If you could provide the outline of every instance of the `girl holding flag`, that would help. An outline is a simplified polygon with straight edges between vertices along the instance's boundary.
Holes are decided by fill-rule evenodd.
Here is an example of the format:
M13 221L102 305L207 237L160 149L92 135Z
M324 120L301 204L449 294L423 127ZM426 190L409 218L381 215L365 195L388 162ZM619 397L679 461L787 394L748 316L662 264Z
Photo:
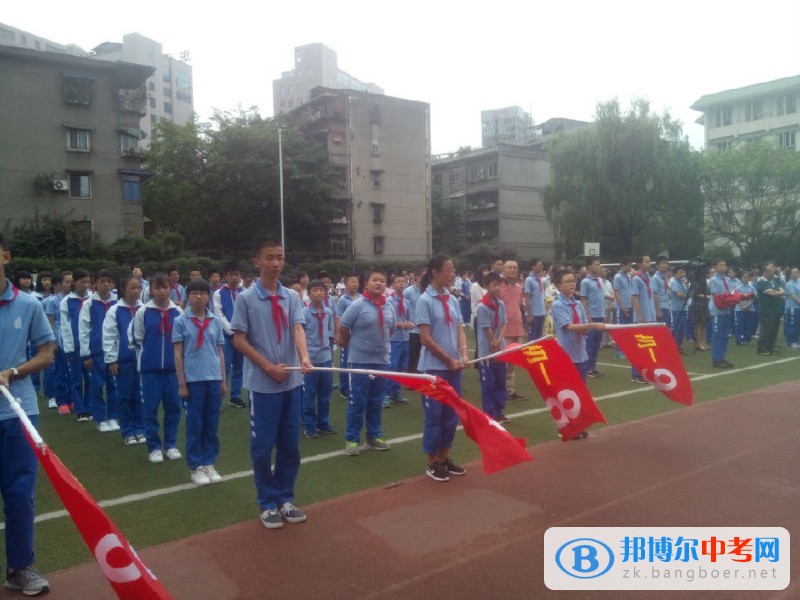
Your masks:
M421 351L419 363L419 371L441 377L448 382L460 397L461 391L461 372L468 360L466 337L461 324L461 314L458 301L448 292L454 281L455 271L452 261L446 255L434 255L430 260L420 286L424 291L417 300L415 315L420 332ZM428 456L427 475L436 481L447 482L451 475L460 476L465 474L465 469L453 462L449 455L458 422L458 418L453 408L446 406L431 398L423 396L424 415L423 450Z

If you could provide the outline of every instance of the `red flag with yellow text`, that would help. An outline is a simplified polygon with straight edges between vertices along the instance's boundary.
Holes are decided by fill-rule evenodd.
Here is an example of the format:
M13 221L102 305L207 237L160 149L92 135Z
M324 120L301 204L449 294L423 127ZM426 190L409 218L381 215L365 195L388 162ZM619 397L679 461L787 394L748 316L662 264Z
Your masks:
M483 460L484 472L489 474L533 459L526 449L526 441L521 438L515 438L499 423L460 397L448 382L436 376L435 383L424 379L380 373L380 374L453 408L456 412L468 437L478 444Z
M538 343L512 351L518 344L509 344L506 349L511 351L498 356L497 359L517 365L527 370L550 412L562 437L562 441L572 440L593 423L608 423L601 412L571 359L554 338L547 338Z
M57 493L99 566L120 600L168 600L172 597L139 558L135 551L111 520L48 446L39 447L32 439L29 432L25 429L27 438Z
M639 371L644 379L673 401L692 406L694 398L694 392L688 375L679 354L677 346L668 327L662 323L618 326L610 326L606 328L617 346L625 355L635 369Z

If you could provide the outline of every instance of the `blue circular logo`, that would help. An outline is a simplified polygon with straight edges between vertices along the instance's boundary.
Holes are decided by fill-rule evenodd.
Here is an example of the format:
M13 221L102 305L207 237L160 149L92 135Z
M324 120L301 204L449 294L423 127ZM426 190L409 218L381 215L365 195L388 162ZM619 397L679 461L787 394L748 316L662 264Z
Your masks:
M572 577L582 579L589 579L598 577L608 572L614 563L614 553L608 545L598 540L590 538L576 538L565 543L556 551L555 556L556 564L563 572Z

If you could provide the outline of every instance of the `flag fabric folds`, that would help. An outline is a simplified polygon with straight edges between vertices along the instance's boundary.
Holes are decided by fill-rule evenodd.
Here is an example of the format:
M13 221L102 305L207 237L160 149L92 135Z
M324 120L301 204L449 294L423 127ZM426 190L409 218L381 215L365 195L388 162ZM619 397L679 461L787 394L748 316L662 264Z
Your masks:
M554 338L545 338L541 342L514 350L520 344L508 344L506 353L499 355L497 359L522 367L527 371L542 397L555 422L563 441L572 440L593 423L608 423L598 407L581 376L571 359Z
M694 393L690 380L679 354L677 346L667 326L663 323L634 326L606 327L609 333L617 346L625 355L635 369L639 371L644 379L674 402L689 405L693 405Z
M455 410L468 437L478 444L483 460L484 472L490 474L532 459L526 448L526 441L521 438L515 438L499 423L460 397L448 383L437 376L434 382L421 379L381 373L380 374L451 407Z

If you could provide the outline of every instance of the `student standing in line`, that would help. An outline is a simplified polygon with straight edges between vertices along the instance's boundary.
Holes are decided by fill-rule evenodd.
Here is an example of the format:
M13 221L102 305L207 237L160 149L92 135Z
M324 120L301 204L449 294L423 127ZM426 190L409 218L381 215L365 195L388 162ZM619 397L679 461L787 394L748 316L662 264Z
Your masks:
M79 317L83 304L89 297L89 289L91 285L90 274L84 269L79 268L73 272L73 290L60 303L60 318L61 338L68 368L68 384L70 396L70 408L76 412L78 422L88 422L91 416L90 391L90 372L85 366L80 354Z
M620 262L620 268L613 280L613 288L616 306L616 322L619 324L629 324L633 322L633 311L631 299L632 276L631 275L632 266L630 257L625 256ZM624 358L624 355L618 348L615 353L617 359Z
M589 257L586 261L588 272L581 282L580 287L580 297L585 311L593 323L605 323L605 292L602 280L600 276L602 268L599 257ZM586 376L595 378L604 375L595 368L602 339L602 330L597 329L588 331L585 342L588 356L587 371Z
M278 281L285 262L285 254L282 246L274 240L260 240L255 247L253 263L259 270L260 276L237 300L231 325L234 335L234 345L245 357L244 384L251 394L250 409L250 449L261 522L268 529L282 528L285 522L298 523L306 521L306 515L293 504L296 479L300 468L299 440L300 436L303 374L309 372L313 366L307 353L302 300L296 292L285 287ZM275 454L274 472L272 468L273 450ZM301 367L290 372L286 367Z
M118 289L123 296L106 314L102 327L102 342L105 364L110 375L115 378L118 400L119 425L124 444L129 446L146 443L142 414L142 400L140 390L140 378L135 351L130 348L128 333L132 321L136 313L142 306L140 299L142 291L141 282L135 277L129 274L120 281Z
M213 293L213 305L216 316L220 319L224 331L225 339L224 349L226 369L226 378L230 393L229 405L235 408L244 408L246 403L241 399L243 383L243 355L233 346L233 332L230 325L233 316L235 304L238 295L244 291L241 281L241 269L238 262L230 261L224 266L223 273L226 284Z
M737 345L750 345L751 341L751 333L754 329L756 319L756 315L750 282L750 272L744 269L739 276L739 284L735 291L741 294L751 294L750 298L742 301L735 306L734 310L735 332Z
M712 336L711 340L712 366L716 368L733 368L733 364L726 360L727 349L730 330L731 308L719 305L720 299L730 295L734 290L733 285L727 276L727 263L719 258L714 264L714 274L709 281L709 289L710 297L708 303L709 314L712 320Z
M340 320L338 338L348 349L349 367L355 369L388 370L390 363L390 338L395 325L395 316L392 307L385 302L386 274L379 270L367 271L362 296L347 309ZM348 402L345 453L350 456L357 456L360 452L361 430L366 426L366 442L369 449L381 451L389 450L389 446L382 438L382 405L386 390L386 378L352 373L350 380L350 398Z
M332 353L330 347L330 339L333 335L334 318L331 309L324 306L324 297L327 292L322 281L316 279L309 282L306 288L310 303L304 307L306 345L310 359L314 367L332 368ZM337 433L330 424L329 415L330 399L333 388L333 373L329 371L313 371L304 375L304 384L302 404L305 437L311 439L318 438L320 433L327 434Z
M768 357L776 352L775 347L779 326L783 303L786 293L775 274L775 264L769 260L763 267L762 275L757 282L757 288L759 308L759 334L757 348L757 354Z
M424 291L421 287L421 281L425 271L425 267L420 267L415 272L414 283L405 288L403 292L405 306L408 312L408 318L414 325L409 331L409 347L408 372L412 373L416 373L419 369L418 365L421 351L421 345L419 328L415 317L416 311L416 305L419 298Z
M61 338L60 311L61 302L70 291L72 283L72 271L63 271L54 276L54 294L44 303L44 309L50 325L54 333L56 346L53 364L53 396L55 397L58 414L62 416L70 415L70 393L67 362Z
M171 301L182 310L186 307L186 295L185 288L180 283L180 271L175 267L170 267L168 270L169 286L170 290L169 299Z
M690 305L687 299L688 289L686 282L686 271L684 267L678 266L676 268L674 277L670 280L670 303L672 322L672 334L681 355L687 355L686 351L681 348L689 326L689 313Z
M527 324L527 336L529 342L543 337L546 316L545 301L545 286L542 279L543 263L539 258L533 258L530 263L531 271L525 281L524 288L524 293Z
M395 312L395 328L390 340L391 351L390 356L390 370L396 372L407 372L409 353L409 331L414 327L414 323L409 320L409 311L405 301L404 292L406 285L406 278L401 274L394 274L392 278L392 286L395 293L387 300ZM387 395L383 403L384 408L390 407L392 403L405 405L410 402L401 395L401 385L391 379L387 384Z
M787 348L791 350L796 350L800 349L800 271L796 266L790 270L790 276L785 286L785 297L784 332L786 340Z
M487 291L478 306L476 328L477 351L479 358L498 352L505 348L504 330L506 323L505 305L500 298L502 279L497 273L491 272L482 279ZM492 359L478 363L483 412L499 422L504 423L511 421L504 413L507 391L505 386L506 376L506 363L501 360Z
M457 300L448 292L455 275L453 263L446 255L435 255L430 260L420 283L424 291L417 301L415 321L420 331L421 350L419 364L419 371L442 377L461 395L461 372L468 360L466 337L460 321L461 315ZM424 422L422 447L428 458L426 474L434 480L441 482L449 481L450 476L460 476L466 473L465 469L453 461L449 454L458 424L458 417L454 409L423 395Z
M201 278L194 278L186 286L187 310L175 319L172 335L176 373L178 381L178 394L182 398L186 422L186 458L191 482L199 486L220 482L222 478L214 467L220 448L218 432L221 402L226 390L226 367L223 349L225 342L222 324L217 316L208 308L211 290L209 283Z
M358 292L360 284L358 275L350 274L344 278L345 288L344 292L336 303L334 315L334 335L338 337L339 325L342 316L346 310L353 302L359 298ZM344 399L348 399L350 391L350 377L348 373L339 373L339 386L340 396ZM341 341L336 340L340 353L340 368L346 368L348 361L347 347L342 345Z
M641 255L636 258L637 270L634 275L631 282L631 302L633 309L633 323L645 323L656 322L657 316L649 272L649 267L651 263L649 256L645 255ZM631 367L632 383L647 384L647 382L635 368Z

